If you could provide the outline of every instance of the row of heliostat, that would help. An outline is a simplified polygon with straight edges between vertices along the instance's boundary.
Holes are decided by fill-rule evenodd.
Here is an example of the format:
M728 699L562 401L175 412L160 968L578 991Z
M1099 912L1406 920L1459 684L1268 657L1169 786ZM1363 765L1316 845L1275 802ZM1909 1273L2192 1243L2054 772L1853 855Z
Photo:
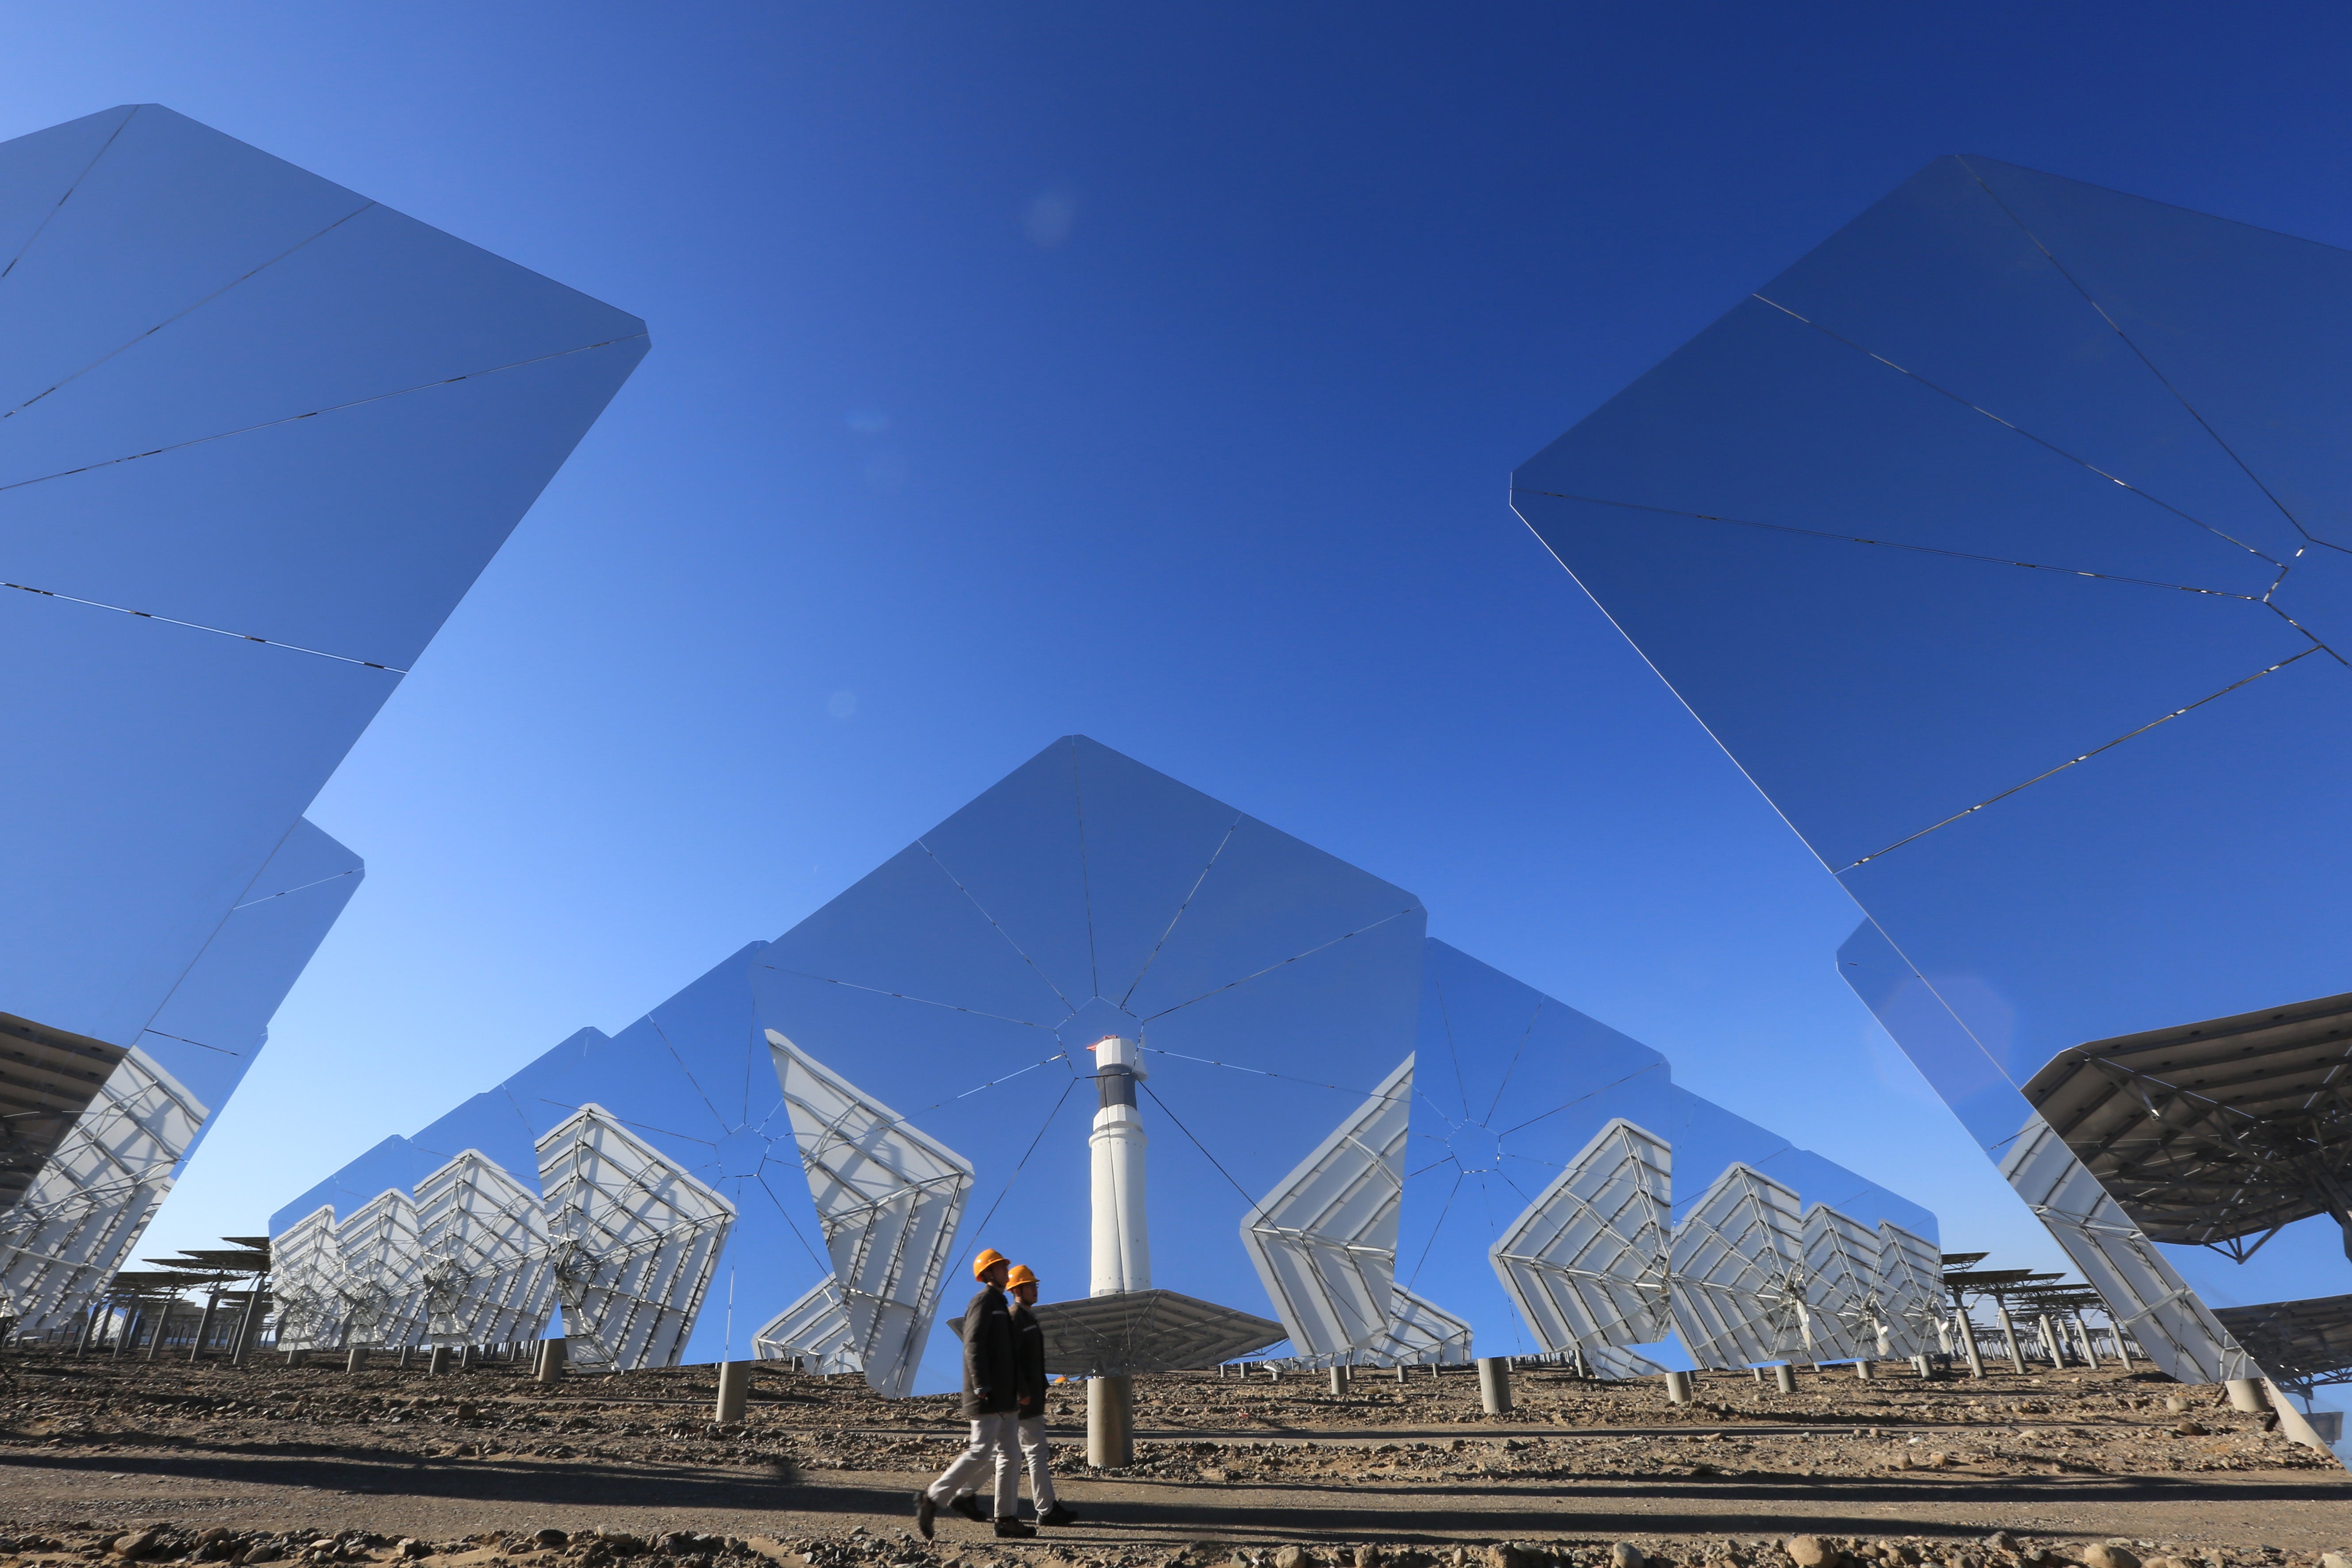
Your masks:
M803 1354L896 1394L950 1384L958 1357L935 1316L971 1253L990 1245L1036 1268L1048 1302L1088 1294L1090 1045L1114 1033L1140 1042L1152 1283L1230 1322L1269 1310L1301 1358L1369 1361L1582 1350L1597 1363L1643 1350L1667 1364L1910 1352L1934 1314L1935 1219L1919 1207L1678 1088L1658 1054L1427 936L1412 896L1088 740L1059 741L780 938L742 949L615 1037L585 1029L412 1137L388 1139L278 1212L272 1232L304 1307L280 1333L495 1342L532 1334L542 1321L620 1366ZM627 1159L581 1154L588 1131ZM471 1284L494 1257L502 1284Z

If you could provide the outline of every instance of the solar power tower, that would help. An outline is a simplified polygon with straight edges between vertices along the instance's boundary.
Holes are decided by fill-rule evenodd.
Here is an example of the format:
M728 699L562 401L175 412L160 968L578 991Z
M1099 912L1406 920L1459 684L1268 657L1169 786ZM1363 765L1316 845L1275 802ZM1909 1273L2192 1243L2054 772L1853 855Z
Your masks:
M0 1313L23 1333L61 1332L95 1298L265 1040L267 1022L362 878L360 859L301 816L310 801L646 350L641 321L157 105L118 107L0 144L0 723L19 744L0 867Z
M1037 1270L1050 1370L1106 1380L1266 1355L1312 1366L1466 1361L1474 1355L1572 1354L1609 1370L1911 1353L1937 1320L1905 1306L1906 1258L1936 1256L1932 1214L1679 1088L1659 1054L1427 935L1412 895L1082 736L1046 748L780 938L747 945L614 1037L585 1029L413 1136L389 1139L282 1208L270 1226L283 1257L327 1259L304 1332L348 1342L363 1295L332 1232L414 1198L420 1247L430 1253L451 1172L467 1171L502 1240L463 1269L467 1290L518 1307L500 1334L593 1341L589 1364L623 1368L787 1356L897 1395L955 1385L971 1257L989 1246ZM1615 1176L1587 1168L1636 1148L1653 1224L1598 1205ZM614 1150L593 1184L558 1147L586 1118ZM1615 1297L1658 1303L1646 1315L1587 1310ZM608 1279L626 1288L602 1298L564 1281ZM1831 1235L1809 1269L1807 1237Z
M2347 1373L2352 1164L2343 1131L2352 1028L2343 900L2352 841L2332 828L2352 735L2352 253L1972 155L1937 159L1617 395L1514 474L1517 510L1855 898L1862 918L1837 964L2145 1349L2190 1382L2276 1374L2304 1389Z

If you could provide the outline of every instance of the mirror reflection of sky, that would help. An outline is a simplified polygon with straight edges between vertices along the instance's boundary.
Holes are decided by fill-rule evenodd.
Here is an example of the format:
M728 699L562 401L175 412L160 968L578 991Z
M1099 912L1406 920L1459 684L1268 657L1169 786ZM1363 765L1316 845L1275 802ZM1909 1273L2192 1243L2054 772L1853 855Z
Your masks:
M1482 1354L1533 1350L1486 1259L1495 1237L1606 1120L1624 1114L1674 1141L1684 1203L1736 1160L1874 1226L1883 1217L1933 1235L1935 1218L1914 1205L1675 1086L1658 1054L1423 934L1426 916L1412 895L1091 741L1059 741L776 941L746 947L615 1037L586 1029L415 1135L389 1140L278 1212L280 1227L330 1203L341 1213L474 1147L526 1180L537 1172L532 1142L585 1101L603 1104L671 1162L728 1197L739 1214L684 1358L742 1359L758 1327L820 1279L829 1264L766 1039L771 1029L971 1163L975 1175L946 1289L955 1293L971 1254L990 1246L1036 1268L1047 1300L1087 1294L1089 1131L1096 1101L1085 1047L1114 1031L1142 1041L1154 1284L1267 1317L1276 1315L1238 1239L1244 1217L1409 1053L1417 1058L1398 1278L1473 1325ZM952 1386L959 1364L953 1342L935 1333L916 1388Z
M1840 967L1986 1149L1999 1157L2027 1118L2015 1088L2068 1046L2341 993L2347 987L2337 780L2352 759L2352 631L2342 612L2352 569L2352 473L2339 433L2352 405L2352 253L1980 157L1934 161L1521 468L1513 482L1519 510L1870 914L1840 952ZM2289 1227L2242 1267L2205 1247L2165 1249L2211 1306L2340 1293L2346 1281L2338 1228L2323 1215Z

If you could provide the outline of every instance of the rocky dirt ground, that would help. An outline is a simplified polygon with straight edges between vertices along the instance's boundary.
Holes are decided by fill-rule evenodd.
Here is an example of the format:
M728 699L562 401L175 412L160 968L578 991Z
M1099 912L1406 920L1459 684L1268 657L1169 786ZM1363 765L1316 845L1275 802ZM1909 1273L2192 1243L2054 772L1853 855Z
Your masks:
M880 1401L860 1382L761 1367L743 1423L714 1425L711 1368L569 1379L546 1389L505 1364L430 1378L421 1369L198 1365L30 1352L0 1362L0 1565L417 1563L426 1568L1897 1568L1918 1563L1970 1568L2352 1568L2352 1489L2342 1468L2229 1409L2221 1391L2114 1369L1939 1380L1802 1373L1794 1396L1738 1374L1702 1374L1694 1405L1672 1406L1656 1382L1606 1384L1521 1368L1510 1415L1482 1415L1471 1373L1367 1374L1337 1397L1320 1376L1138 1378L1138 1462L1116 1472L1084 1467L1082 1386L1056 1387L1057 1477L1081 1523L1015 1545L948 1515L933 1545L913 1536L908 1499L960 1446L951 1398Z

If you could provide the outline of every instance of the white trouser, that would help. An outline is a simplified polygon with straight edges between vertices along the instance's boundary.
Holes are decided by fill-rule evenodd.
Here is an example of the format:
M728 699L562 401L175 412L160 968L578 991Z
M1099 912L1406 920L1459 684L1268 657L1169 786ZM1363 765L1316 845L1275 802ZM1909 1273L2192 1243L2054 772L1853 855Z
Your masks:
M1050 1468L1051 1456L1045 1416L1041 1415L1021 1419L1017 1422L1018 1440L1030 1481L1033 1502L1037 1512L1042 1515L1056 1506Z
M946 1504L961 1490L977 1490L980 1478L993 1465L994 1515L1006 1520L1016 1515L1019 1471L1013 1447L1020 1425L1014 1412L983 1415L971 1421L971 1436L966 1450L930 1485L928 1494L936 1503Z

